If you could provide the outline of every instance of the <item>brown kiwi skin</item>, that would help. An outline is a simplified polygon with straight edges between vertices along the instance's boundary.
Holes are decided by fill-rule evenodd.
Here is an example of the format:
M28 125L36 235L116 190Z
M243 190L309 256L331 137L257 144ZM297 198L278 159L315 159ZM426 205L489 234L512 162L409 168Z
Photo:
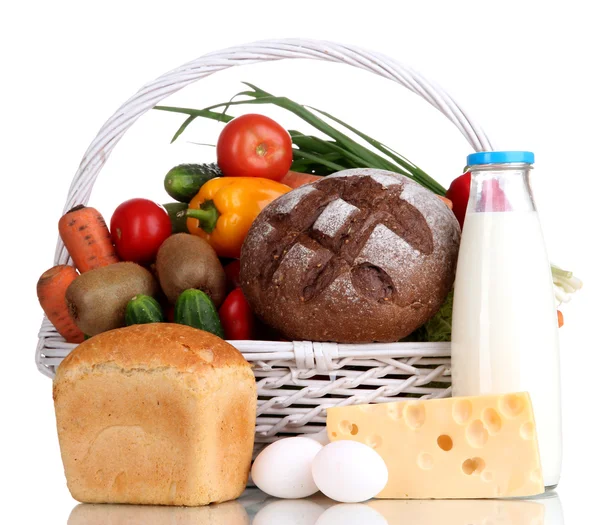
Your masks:
M75 323L86 335L91 336L113 329L125 326L125 312L127 304L131 298L139 294L155 296L159 293L158 283L148 270L133 262L120 262L85 272L76 278L66 290L66 299L69 312Z
M184 233L180 233L171 236L164 241L158 252L156 262L156 268L161 287L170 303L174 304L181 293L188 289L198 289L206 293L218 309L226 297L226 278L225 273L216 253L209 243L200 237Z

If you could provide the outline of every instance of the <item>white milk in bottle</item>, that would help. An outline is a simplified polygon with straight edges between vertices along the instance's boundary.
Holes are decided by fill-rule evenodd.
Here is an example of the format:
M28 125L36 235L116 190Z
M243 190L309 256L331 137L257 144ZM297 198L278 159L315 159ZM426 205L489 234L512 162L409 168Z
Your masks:
M541 228L529 185L529 174L534 156L528 152L484 152L470 155L467 160L471 173L471 191L461 241L455 286L452 332L452 370L453 396L459 396L526 391L530 393L534 410L545 487L556 486L560 477L562 449L558 334L557 315L551 273Z

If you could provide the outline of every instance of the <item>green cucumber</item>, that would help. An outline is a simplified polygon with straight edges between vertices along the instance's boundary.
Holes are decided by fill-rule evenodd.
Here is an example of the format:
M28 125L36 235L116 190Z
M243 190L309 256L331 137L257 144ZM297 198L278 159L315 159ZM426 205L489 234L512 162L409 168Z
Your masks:
M173 203L162 204L168 213L171 221L172 229L172 234L181 233L189 233L187 226L187 219L186 212L188 208L188 204L186 203L175 202Z
M164 321L162 310L158 302L150 296L146 295L137 295L130 300L126 307L125 317L126 325L129 326L136 324L142 324L162 322Z
M175 167L170 170L165 177L164 184L165 189L170 196L176 200L183 203L189 203L198 192L203 184L212 179L223 175L221 171L214 162L209 164L182 164Z
M212 301L207 294L197 289L188 289L181 293L176 302L174 316L175 323L186 325L212 333L223 339L224 335L218 313Z

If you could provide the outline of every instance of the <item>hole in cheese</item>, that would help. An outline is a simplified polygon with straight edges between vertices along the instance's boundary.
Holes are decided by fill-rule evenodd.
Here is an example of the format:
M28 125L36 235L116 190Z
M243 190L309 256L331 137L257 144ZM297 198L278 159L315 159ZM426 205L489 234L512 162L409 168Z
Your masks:
M339 424L339 429L342 434L349 434L351 430L352 426L352 424L347 420L342 420Z
M452 406L452 416L456 423L460 425L466 425L470 418L472 413L472 404L469 400L463 399L459 399L454 402Z
M417 459L417 463L419 467L423 470L429 470L433 468L433 458L430 454L422 452L423 453L420 453Z
M487 442L489 435L481 420L474 420L467 426L466 433L466 438L469 445L474 448L482 448Z
M381 437L381 436L375 434L368 437L367 436L365 443L372 448L376 448L380 447L383 441Z
M535 431L535 427L533 423L531 422L526 422L521 425L520 430L520 435L522 439L526 440L530 440L534 438Z
M451 437L447 435L440 435L437 440L437 443L440 448L445 451L450 451L453 447L453 442Z
M481 474L481 479L485 482L489 482L493 481L493 473L489 471L486 471Z
M478 457L470 458L465 460L462 465L462 470L466 475L479 474L483 471L485 467L485 463L483 459Z
M505 417L510 418L514 418L518 416L524 409L525 404L523 399L519 395L515 394L510 394L502 397L499 401L499 407L500 411Z
M405 405L404 412L404 418L409 428L415 430L423 426L425 422L425 408L422 403L409 403Z
M502 420L497 411L493 408L488 408L483 411L482 417L483 421L486 428L490 434L495 434L499 433L502 427Z

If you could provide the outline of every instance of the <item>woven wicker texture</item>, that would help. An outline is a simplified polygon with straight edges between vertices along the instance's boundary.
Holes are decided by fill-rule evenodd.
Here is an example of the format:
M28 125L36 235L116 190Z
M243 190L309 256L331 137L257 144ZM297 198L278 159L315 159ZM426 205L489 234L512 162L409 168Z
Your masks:
M450 343L402 343L359 345L341 345L329 343L244 341L233 343L255 367L259 396L256 443L258 447L281 436L321 431L325 421L325 409L329 407L370 402L383 402L403 397L444 397L450 395L449 361ZM165 74L144 86L117 110L103 126L85 153L69 190L64 212L79 204L87 204L94 184L109 155L121 138L137 119L163 99L192 83L227 68L261 62L288 59L312 59L346 64L363 69L396 82L420 96L445 115L460 131L475 151L492 150L490 142L482 130L445 91L410 68L379 53L325 41L285 39L256 42L207 54ZM41 372L51 377L62 360L75 346L64 341L48 320L44 319L39 335L39 342L36 352L36 363ZM67 251L59 238L55 254L54 264L71 263Z

